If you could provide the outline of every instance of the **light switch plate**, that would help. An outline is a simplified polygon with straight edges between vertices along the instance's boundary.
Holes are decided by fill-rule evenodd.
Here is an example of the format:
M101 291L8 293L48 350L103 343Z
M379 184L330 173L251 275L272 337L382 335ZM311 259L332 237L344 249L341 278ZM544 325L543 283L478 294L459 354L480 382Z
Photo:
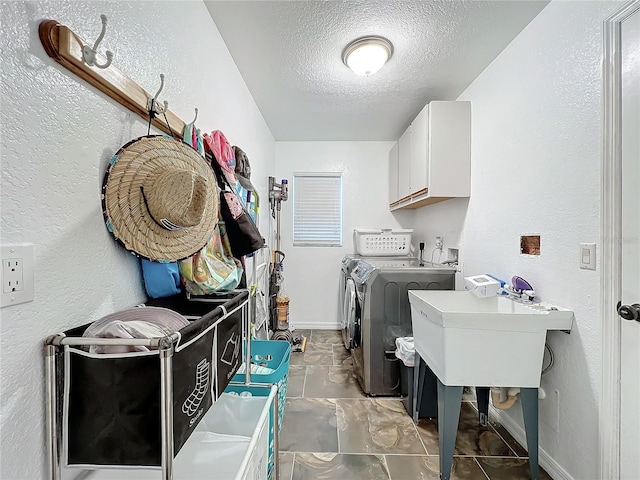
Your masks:
M2 264L0 271L2 289L0 299L0 307L5 307L33 301L34 297L34 267L33 244L25 244L21 245L10 245L0 247L0 251Z
M580 255L579 264L581 269L596 270L596 243L580 243Z

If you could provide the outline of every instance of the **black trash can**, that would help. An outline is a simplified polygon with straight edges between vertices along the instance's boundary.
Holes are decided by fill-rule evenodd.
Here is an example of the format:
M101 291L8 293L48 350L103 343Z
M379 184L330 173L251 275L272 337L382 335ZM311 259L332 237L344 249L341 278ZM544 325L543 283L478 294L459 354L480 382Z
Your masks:
M425 370L425 374L422 395L418 414L418 418L437 418L438 411L437 400L437 377L421 358L420 364L420 368ZM401 374L401 394L404 396L403 401L405 408L410 416L413 416L413 403L414 367L409 367L400 362Z

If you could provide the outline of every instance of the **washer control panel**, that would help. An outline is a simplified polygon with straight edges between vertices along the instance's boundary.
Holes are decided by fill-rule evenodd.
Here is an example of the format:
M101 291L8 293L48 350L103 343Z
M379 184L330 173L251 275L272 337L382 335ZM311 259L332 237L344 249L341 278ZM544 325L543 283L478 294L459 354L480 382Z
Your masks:
M376 267L373 266L365 262L359 262L353 271L352 276L357 282L361 283L365 283L368 279L372 272Z

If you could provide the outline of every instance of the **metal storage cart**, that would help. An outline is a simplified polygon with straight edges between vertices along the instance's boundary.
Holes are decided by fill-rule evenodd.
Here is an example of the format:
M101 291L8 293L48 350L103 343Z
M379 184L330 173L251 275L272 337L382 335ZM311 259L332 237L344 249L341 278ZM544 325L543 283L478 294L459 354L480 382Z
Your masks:
M46 405L49 463L49 479L60 480L63 467L95 470L93 478L128 478L129 472L136 472L134 478L158 478L160 473L163 480L193 479L193 472L184 461L173 462L177 454L184 449L183 458L187 459L203 446L198 438L203 432L202 419L211 418L215 413L206 413L222 393L242 362L250 363L249 320L249 292L241 290L229 294L186 302L188 311L183 307L166 305L190 319L189 325L165 337L146 339L94 338L81 336L90 324L48 337L45 343ZM263 436L262 414L247 444L245 455L235 478L263 478L249 448L255 447ZM92 354L87 350L90 345L148 347L146 352ZM268 427L278 432L278 397L276 386L258 410L272 410L273 424ZM216 479L216 468L204 470L201 478ZM276 479L278 474L277 435L275 435ZM186 443L194 433L196 438ZM211 442L207 448L217 448ZM249 374L245 383L251 383Z

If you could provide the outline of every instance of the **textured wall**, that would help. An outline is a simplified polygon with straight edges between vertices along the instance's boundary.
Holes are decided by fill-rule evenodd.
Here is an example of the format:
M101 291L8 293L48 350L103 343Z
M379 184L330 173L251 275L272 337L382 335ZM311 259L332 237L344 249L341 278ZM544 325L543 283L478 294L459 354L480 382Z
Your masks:
M41 19L55 18L92 43L100 31L99 13L107 14L109 21L104 47L115 52L114 64L147 90L156 93L160 72L167 77L162 99L167 99L171 109L187 122L192 120L194 106L199 108L198 124L205 132L221 128L232 143L242 146L252 162L254 183L266 200L266 176L273 173L275 162L275 143L204 5L200 2L50 2L2 2L2 56L2 151L1 232L2 244L33 243L35 258L35 301L1 309L1 401L0 416L2 465L0 475L3 480L29 480L45 478L43 340L47 335L96 319L109 312L135 304L145 298L136 259L115 243L103 225L99 195L106 162L128 140L147 133L144 121L100 93L48 58L38 39L37 28Z
M292 182L294 172L343 172L343 247L304 247L292 245L293 201L283 202L281 211L282 235L281 249L286 253L284 276L284 289L290 297L290 323L299 328L338 328L338 285L341 259L345 254L354 252L353 239L353 228L402 228L411 222L411 212L390 213L388 207L388 154L393 142L277 142L277 180L285 178Z
M446 202L416 211L415 229L427 232L431 245L438 226L433 219L447 214L458 221L457 230L461 237L465 275L493 273L505 279L520 275L530 281L542 299L574 310L576 319L571 335L549 333L549 342L555 353L555 366L543 379L543 387L549 392L556 389L560 392L559 432L555 432L548 423L546 411L541 413L540 433L541 447L572 478L593 478L597 471L598 443L597 419L601 381L601 330L599 290L599 271L579 270L579 243L600 242L599 191L600 186L602 22L616 6L611 3L554 1L515 39L459 98L472 101L472 192L468 204ZM519 235L532 233L541 235L541 255L536 258L519 255ZM515 408L505 413L522 425L518 403ZM547 410L546 400L541 403L541 409ZM451 225L455 237L456 225Z

